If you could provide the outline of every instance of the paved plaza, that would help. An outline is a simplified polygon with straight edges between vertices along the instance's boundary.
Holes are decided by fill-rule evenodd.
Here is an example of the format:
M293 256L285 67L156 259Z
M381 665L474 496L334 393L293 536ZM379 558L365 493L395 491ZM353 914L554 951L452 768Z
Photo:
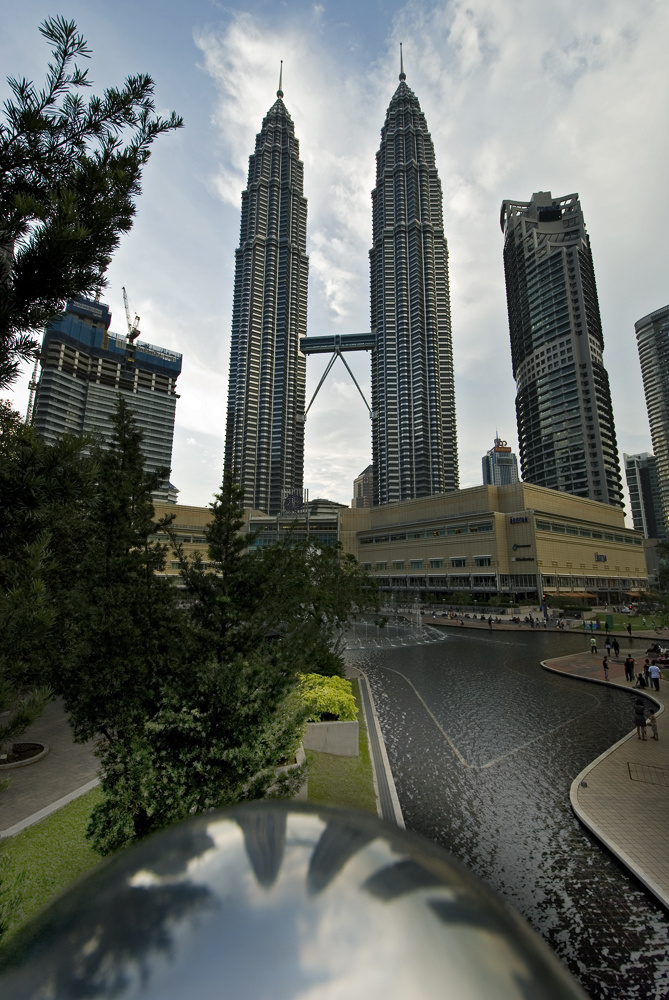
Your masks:
M572 807L581 820L657 897L664 905L669 906L669 778L669 730L664 709L669 690L669 681L661 681L659 693L653 690L641 691L625 679L624 661L629 651L635 660L635 672L642 670L647 648L657 638L653 635L641 636L636 632L631 648L628 641L618 638L621 645L619 657L610 659L609 680L605 682L602 664L604 649L600 639L597 655L587 652L544 661L545 668L596 683L614 685L630 691L630 733L597 759L576 778L571 789ZM654 740L649 726L645 743L638 738L632 711L633 698L644 692L660 703L657 718L659 741Z

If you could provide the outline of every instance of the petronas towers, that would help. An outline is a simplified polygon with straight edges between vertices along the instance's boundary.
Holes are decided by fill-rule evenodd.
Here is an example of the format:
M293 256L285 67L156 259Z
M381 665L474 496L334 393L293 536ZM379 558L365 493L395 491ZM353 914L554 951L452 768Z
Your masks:
M370 252L372 347L372 440L377 504L425 496L458 488L447 246L443 228L441 187L436 168L433 144L419 102L407 85L402 67L399 84L388 109L377 156L377 179L373 194L373 245ZM305 357L300 344L306 333L308 263L306 252L307 203L303 195L303 168L292 121L284 105L281 84L275 102L265 118L249 163L247 190L243 193L240 243L236 259L225 461L225 471L244 487L245 505L273 514L292 508L302 491L304 437ZM338 350L345 350L346 334L337 338Z
M303 166L292 120L284 105L280 81L277 99L265 117L249 162L247 190L242 195L240 246L236 253L236 260L224 469L244 490L244 505L266 512L279 513L284 497L302 492L303 476L305 381L305 358L300 349L300 338L306 334L308 267L306 251L307 202L303 195Z
M383 504L457 489L458 475L447 245L443 230L442 195L431 137L417 98L407 85L403 67L399 84L388 109L377 156L376 186L373 192L373 244L370 254L371 276L371 321L377 344L372 350L373 458L377 503Z

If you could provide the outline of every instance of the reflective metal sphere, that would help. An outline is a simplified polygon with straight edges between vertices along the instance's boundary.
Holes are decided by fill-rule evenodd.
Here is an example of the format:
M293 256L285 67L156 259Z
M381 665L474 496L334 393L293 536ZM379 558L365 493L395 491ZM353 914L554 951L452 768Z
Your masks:
M206 815L159 834L103 864L48 908L10 943L0 959L0 996L9 1000L69 1000L73 998L143 998L147 1000L298 1000L400 1000L451 997L461 1000L518 1000L586 997L574 981L522 919L436 845L363 814L330 808L264 801Z

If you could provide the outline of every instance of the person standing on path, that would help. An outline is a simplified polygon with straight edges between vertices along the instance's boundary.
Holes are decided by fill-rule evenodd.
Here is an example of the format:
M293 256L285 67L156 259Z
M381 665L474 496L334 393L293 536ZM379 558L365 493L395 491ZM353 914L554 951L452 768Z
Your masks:
M608 656L605 655L603 659L602 664L604 672L604 678L607 682L609 678L609 663Z
M638 739L646 740L646 713L644 701L640 698L637 698L634 704L634 719L637 730Z
M591 650L591 654L597 654L598 650L597 649L597 643L595 638L594 636L590 638Z
M612 646L614 653L616 659L618 659L620 650L620 647L616 637L615 639L615 636L612 642Z
M654 712L650 712L648 722L650 725L652 732L652 739L659 740L658 729L657 724L657 720Z
M628 653L627 657L624 662L626 680L630 682L634 682L634 674L635 660L630 656L632 655Z
M659 667L654 660L650 666L648 671L652 685L658 693L660 689L660 685L659 685L661 673Z
M644 676L646 681L646 685L650 687L650 661L646 657L644 665Z
M606 652L607 657L610 657L611 649L611 640L607 633L605 642L605 646Z
M631 623L628 622L627 626L627 630L630 641L631 643L632 639L632 630Z

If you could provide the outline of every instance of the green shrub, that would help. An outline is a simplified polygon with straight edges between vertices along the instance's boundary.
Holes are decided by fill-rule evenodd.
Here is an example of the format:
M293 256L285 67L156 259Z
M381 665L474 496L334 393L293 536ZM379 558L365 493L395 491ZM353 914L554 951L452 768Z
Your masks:
M336 676L328 677L317 674L307 674L300 679L300 695L309 708L308 722L321 722L323 715L334 717L341 721L354 721L357 717L357 708L350 681Z

